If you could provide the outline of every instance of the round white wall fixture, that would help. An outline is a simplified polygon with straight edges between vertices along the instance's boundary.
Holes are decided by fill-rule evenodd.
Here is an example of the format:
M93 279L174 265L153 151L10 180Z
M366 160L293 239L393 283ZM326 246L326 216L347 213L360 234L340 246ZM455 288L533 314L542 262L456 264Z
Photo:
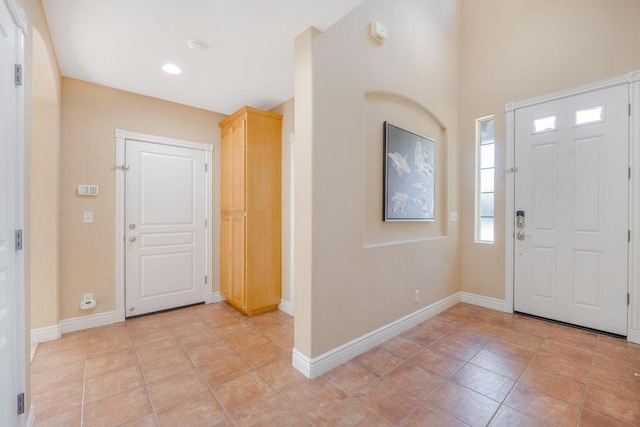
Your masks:
M195 54L201 54L207 47L207 46L203 41L195 39L191 39L187 41L187 45L190 51Z

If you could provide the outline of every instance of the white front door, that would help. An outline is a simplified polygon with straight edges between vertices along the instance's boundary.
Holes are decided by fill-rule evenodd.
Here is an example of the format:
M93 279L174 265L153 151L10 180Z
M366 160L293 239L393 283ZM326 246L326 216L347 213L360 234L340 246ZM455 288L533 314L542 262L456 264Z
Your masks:
M514 309L518 311L626 336L627 321L629 141L628 132L628 84L515 110L515 210L524 212L524 224L515 224Z
M18 221L18 90L14 82L14 66L17 56L17 29L4 3L0 1L0 424L10 426L21 424L17 409L17 396L24 374L19 358L25 356L21 349L20 336L24 331L20 330L18 316L20 311L19 300L21 282L16 249L15 233Z
M126 279L125 311L127 317L201 302L205 301L205 286L207 266L206 257L206 151L130 140L126 140L126 163L129 169L126 173L125 227Z

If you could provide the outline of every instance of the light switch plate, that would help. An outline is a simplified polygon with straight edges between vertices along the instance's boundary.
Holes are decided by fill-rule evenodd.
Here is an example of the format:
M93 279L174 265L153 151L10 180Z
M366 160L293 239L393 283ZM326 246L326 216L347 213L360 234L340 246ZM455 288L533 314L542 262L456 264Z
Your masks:
M458 220L458 213L456 212L450 212L450 222L457 222Z
M83 214L83 223L93 223L93 212L91 211L84 211Z

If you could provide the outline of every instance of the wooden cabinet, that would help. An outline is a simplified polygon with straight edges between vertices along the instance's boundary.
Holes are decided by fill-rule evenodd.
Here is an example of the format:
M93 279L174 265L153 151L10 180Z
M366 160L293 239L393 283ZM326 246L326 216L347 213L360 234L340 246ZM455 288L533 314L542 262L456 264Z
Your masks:
M256 314L277 308L281 294L281 116L248 107L244 107L219 124L221 131L221 271L220 282L221 292L229 303L248 315Z

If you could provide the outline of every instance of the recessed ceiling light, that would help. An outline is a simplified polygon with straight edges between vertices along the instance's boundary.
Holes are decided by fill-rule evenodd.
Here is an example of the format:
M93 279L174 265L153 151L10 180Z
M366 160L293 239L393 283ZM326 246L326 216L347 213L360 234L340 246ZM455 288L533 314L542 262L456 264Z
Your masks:
M181 69L175 65L169 63L162 66L163 71L164 71L170 74L176 75L181 73Z

